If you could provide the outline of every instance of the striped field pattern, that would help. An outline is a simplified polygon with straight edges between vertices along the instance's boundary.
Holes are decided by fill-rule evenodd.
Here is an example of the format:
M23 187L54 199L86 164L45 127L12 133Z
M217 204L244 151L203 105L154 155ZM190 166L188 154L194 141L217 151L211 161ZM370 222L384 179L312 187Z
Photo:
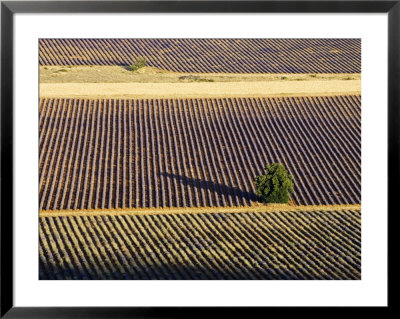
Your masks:
M291 211L268 213L224 213L123 216L86 216L40 217L40 279L183 279L222 279L309 279L361 279L361 212L357 210L344 210L342 211Z
M356 39L39 39L39 65L132 65L138 56L144 57L150 66L165 70L180 72L215 73L361 73L361 39Z
M358 204L361 200L361 96L352 96L256 98L198 99L159 100L117 100L41 99L40 104L40 190L39 197L41 210L71 209L105 209L122 208L245 206L258 201L253 184L254 177L262 173L265 165L275 162L283 163L294 178L295 191L292 198L297 205Z

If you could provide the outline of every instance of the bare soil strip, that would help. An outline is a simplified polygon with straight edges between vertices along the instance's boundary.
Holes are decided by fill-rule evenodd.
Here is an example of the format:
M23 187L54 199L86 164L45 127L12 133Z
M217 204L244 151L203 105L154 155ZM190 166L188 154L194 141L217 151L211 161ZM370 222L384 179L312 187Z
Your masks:
M81 216L100 216L104 215L108 216L133 215L137 216L146 215L159 215L182 214L193 214L216 213L241 213L264 212L291 211L323 211L346 210L356 210L361 209L361 204L341 205L303 205L299 206L283 204L271 204L267 205L259 204L260 205L227 207L206 207L162 208L114 209L76 210L41 210L38 215L42 217Z
M349 94L360 94L361 88L361 74L250 74L210 73L186 73L166 71L151 67L145 67L133 72L119 66L41 66L40 71L40 97L76 98L129 98L133 99L148 98L187 98L240 97L249 96L256 97L296 95L326 95Z
M152 67L145 67L141 68L136 71L129 71L127 68L119 66L40 66L40 83L177 83L200 82L246 82L269 81L276 81L285 82L292 81L351 80L360 80L362 75L357 73L347 74L340 73L336 74L299 74L277 73L214 73L189 73L175 72L163 70Z
M40 83L40 97L77 98L129 98L133 99L148 98L212 98L241 97L250 96L255 97L300 95L304 96L319 95L360 94L361 90L361 80L332 80L328 81L322 80L320 81L269 81L247 82L204 82L198 83L194 82L188 83Z

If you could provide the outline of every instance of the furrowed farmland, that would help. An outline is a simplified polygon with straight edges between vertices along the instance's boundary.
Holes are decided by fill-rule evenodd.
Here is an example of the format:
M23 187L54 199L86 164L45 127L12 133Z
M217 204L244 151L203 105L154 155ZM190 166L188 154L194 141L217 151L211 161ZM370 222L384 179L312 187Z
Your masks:
M39 279L46 280L361 280L361 39L59 39L39 40L39 206Z
M78 99L40 99L40 159L39 163L40 187L40 210L74 209L103 209L126 208L244 206L258 202L253 183L254 177L262 172L266 163L279 162L285 165L294 178L295 190L292 198L294 204L304 205L351 204L361 203L361 97L357 95L340 96L256 98L139 100L106 99L102 100Z
M341 211L289 211L245 213L174 214L112 216L102 215L88 216L40 217L40 279L177 279L229 279L324 279L328 280L349 279L361 279L361 212L357 210L345 210Z
M39 39L39 65L115 65L128 66L135 62L136 57L142 56L146 58L148 65L160 69L177 72L220 73L361 73L361 39L355 39Z

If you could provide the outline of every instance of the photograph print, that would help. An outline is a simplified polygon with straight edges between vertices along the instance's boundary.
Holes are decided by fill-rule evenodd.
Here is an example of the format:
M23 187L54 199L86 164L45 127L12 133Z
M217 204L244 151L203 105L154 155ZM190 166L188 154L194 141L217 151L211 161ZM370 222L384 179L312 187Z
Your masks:
M361 280L361 39L337 38L273 38L193 38L103 39L43 38L38 41L40 82L39 93L39 248L39 280Z

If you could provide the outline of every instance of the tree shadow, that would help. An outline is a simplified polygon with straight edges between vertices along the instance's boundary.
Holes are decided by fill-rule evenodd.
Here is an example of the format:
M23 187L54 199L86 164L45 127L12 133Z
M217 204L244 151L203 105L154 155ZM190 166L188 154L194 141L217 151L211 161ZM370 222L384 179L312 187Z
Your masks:
M119 65L120 67L127 71L133 71L131 69L131 65Z
M192 186L199 189L209 190L219 196L229 196L243 200L259 201L260 203L261 199L255 194L256 193L245 190L240 189L236 187L232 187L227 185L216 182L195 178L191 178L187 176L168 173L169 172L161 172L160 175L166 177L175 179L179 182L185 186Z

